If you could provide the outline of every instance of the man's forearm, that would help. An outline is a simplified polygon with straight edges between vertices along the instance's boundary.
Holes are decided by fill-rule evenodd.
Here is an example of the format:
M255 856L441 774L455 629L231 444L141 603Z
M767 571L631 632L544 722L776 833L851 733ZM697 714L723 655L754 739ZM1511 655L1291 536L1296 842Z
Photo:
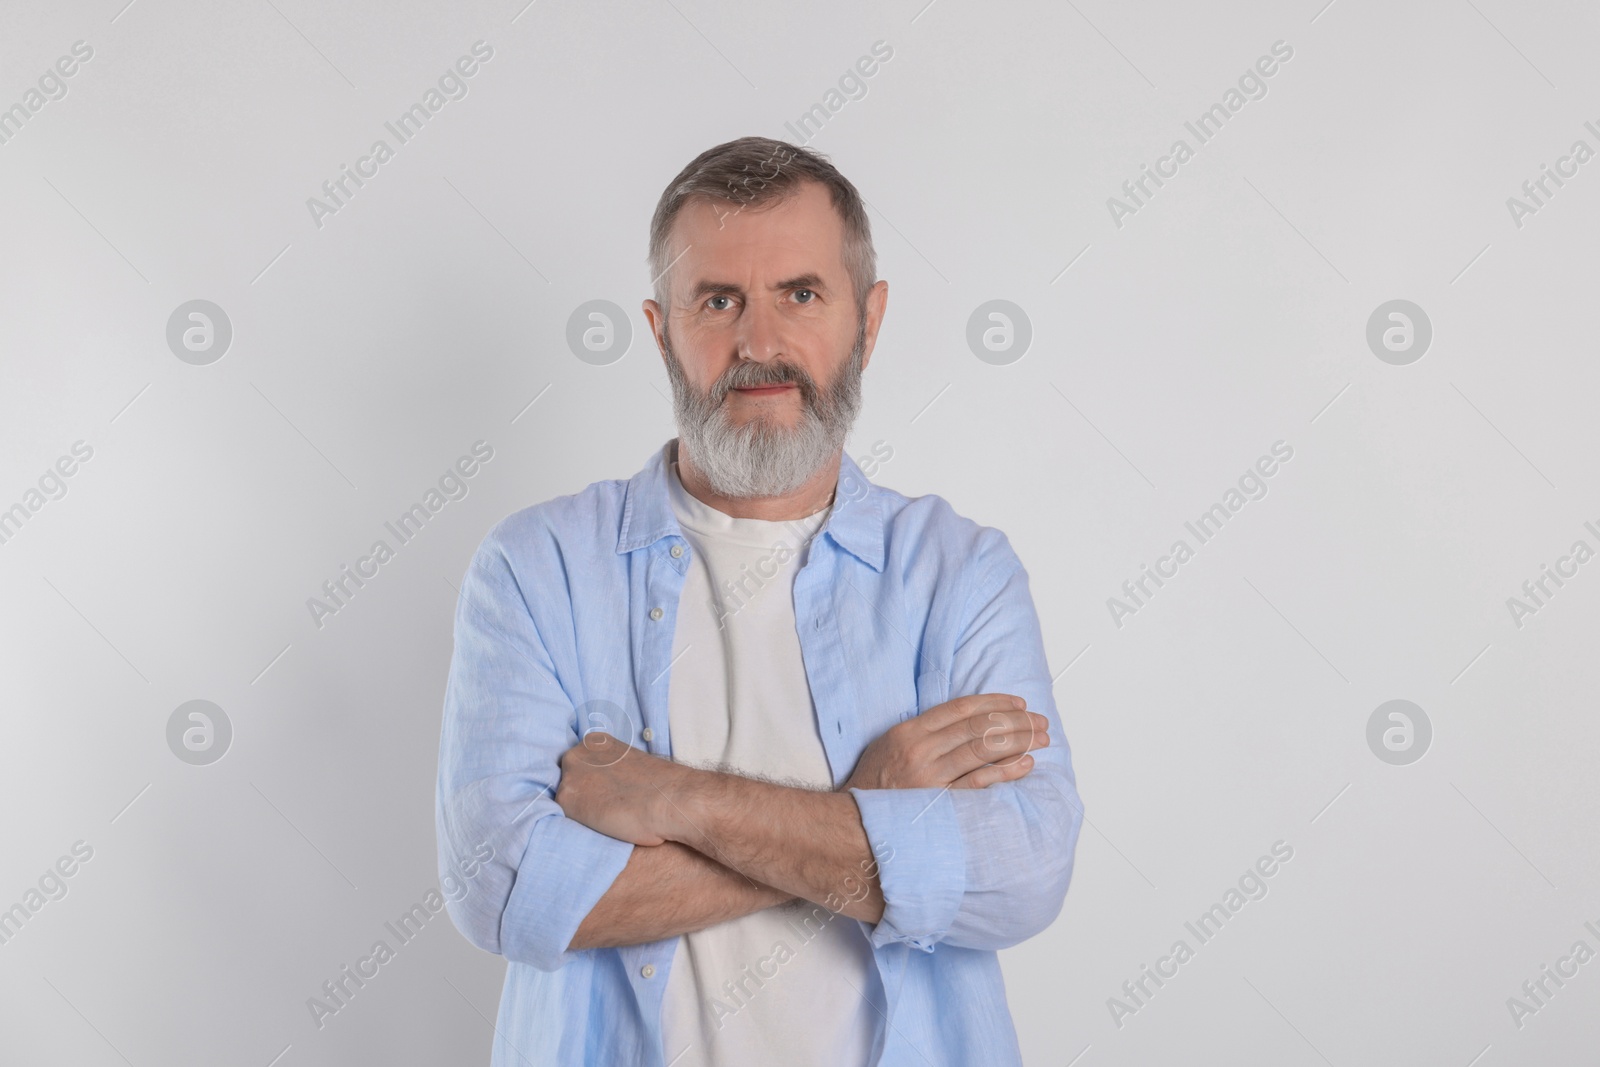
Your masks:
M847 791L824 792L783 786L733 774L695 770L670 797L670 828L664 834L759 882L849 916L876 924L883 914L884 901L874 855L853 797Z
M739 874L685 844L669 841L659 846L636 846L623 870L577 929L569 948L575 950L645 943L698 930L788 901L795 895Z

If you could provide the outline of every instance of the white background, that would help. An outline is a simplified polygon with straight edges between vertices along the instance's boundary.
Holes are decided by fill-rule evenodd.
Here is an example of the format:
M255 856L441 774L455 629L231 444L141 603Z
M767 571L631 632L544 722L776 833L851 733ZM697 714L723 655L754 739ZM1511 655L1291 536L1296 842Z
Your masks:
M504 963L471 947L440 915L319 1031L304 1002L435 884L434 779L456 585L474 546L503 514L604 478L631 476L673 431L666 378L642 318L647 224L665 182L703 148L749 133L779 137L881 39L894 54L813 138L866 197L890 301L850 454L893 447L876 480L1005 530L1029 570L1088 818L1066 907L1051 930L1001 956L1028 1064L1576 1064L1600 1041L1600 962L1589 963L1518 1029L1505 1001L1600 922L1595 638L1600 628L1600 562L1591 561L1519 628L1505 602L1600 521L1594 324L1600 160L1591 161L1519 228L1505 202L1600 122L1595 11L1573 2L1006 4L487 3L107 2L8 6L0 20L0 106L11 106L79 39L95 54L0 150L0 509L18 502L79 439L94 455L0 550L0 909L14 904L80 839L95 853L0 951L0 1062L36 1064L486 1063ZM304 603L480 439L496 458L320 630ZM1295 453L1220 534L1119 628L1105 604L1280 439ZM305 204L480 39L494 58L336 214L315 225ZM1280 839L1294 858L1135 1015L1115 1023L1107 1004ZM1294 55L1137 213L1116 226L1106 205L1278 40ZM992 298L1016 302L1032 321L1032 347L1005 367L979 361L965 342L968 316ZM595 298L627 309L634 344L608 367L580 362L565 344L568 315ZM197 697L224 708L235 736L219 763L191 767L167 748L168 716ZM1391 767L1367 747L1367 717L1397 697L1424 708L1435 736L1420 762ZM235 336L219 362L190 366L166 346L167 317L196 297L223 307ZM1397 367L1367 348L1368 315L1396 297L1421 305L1435 332L1423 359Z

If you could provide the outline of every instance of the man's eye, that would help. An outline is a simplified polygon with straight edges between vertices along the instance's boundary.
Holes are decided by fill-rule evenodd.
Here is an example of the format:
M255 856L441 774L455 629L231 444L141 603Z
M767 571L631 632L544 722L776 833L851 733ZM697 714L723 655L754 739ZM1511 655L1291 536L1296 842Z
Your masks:
M725 310L725 307L715 306L717 301L727 301L731 299L724 295L717 295L719 296L714 296L708 300L708 305L712 305L712 310Z
M816 295L813 290L806 289L796 290L797 297L802 295L810 297L814 297ZM803 303L813 302L810 299L800 301Z

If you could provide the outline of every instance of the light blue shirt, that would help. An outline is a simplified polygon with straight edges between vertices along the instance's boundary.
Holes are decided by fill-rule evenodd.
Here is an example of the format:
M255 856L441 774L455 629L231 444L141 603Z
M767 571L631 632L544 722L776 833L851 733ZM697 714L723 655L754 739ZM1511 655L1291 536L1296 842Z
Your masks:
M553 799L561 756L588 729L601 728L636 747L670 758L668 692L676 613L691 550L671 510L667 485L670 441L631 480L611 480L516 512L495 524L479 546L462 581L444 709L437 800L441 882L453 921L474 945L508 959L493 1048L493 1067L596 1064L665 1067L660 1009L678 937L623 947L568 951L577 927L616 879L635 847L568 819ZM851 789L876 858L886 909L876 925L853 919L872 945L881 984L864 991L882 1011L872 1063L886 1067L956 1067L1022 1064L996 952L1042 932L1061 912L1083 814L1025 570L1002 532L961 517L938 495L911 498L871 483L844 454L833 506L793 584L796 626L820 734L836 787L848 778L864 748L896 723L961 695L1013 693L1050 721L1050 740L1022 779L981 788Z

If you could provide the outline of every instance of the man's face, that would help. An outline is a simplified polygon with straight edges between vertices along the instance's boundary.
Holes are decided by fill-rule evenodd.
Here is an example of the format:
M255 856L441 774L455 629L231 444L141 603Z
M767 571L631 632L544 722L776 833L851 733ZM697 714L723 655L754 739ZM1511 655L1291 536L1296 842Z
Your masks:
M859 314L843 256L843 225L823 185L807 182L784 202L739 210L734 202L690 202L676 221L670 253L677 258L671 270L672 306L663 310L652 300L644 304L673 383L683 444L716 489L730 496L779 495L839 449L859 406L859 376L871 354L886 299L887 282L878 282L870 292L865 315Z
M824 186L807 181L792 196L776 204L739 210L736 203L696 201L686 205L676 222L670 252L679 258L671 269L672 303L664 328L670 332L670 347L692 387L705 394L727 374L732 385L724 399L729 419L737 426L758 418L775 427L794 428L807 401L832 382L854 347L859 321L851 281L843 261L843 225ZM862 354L864 366L877 330L872 325Z

